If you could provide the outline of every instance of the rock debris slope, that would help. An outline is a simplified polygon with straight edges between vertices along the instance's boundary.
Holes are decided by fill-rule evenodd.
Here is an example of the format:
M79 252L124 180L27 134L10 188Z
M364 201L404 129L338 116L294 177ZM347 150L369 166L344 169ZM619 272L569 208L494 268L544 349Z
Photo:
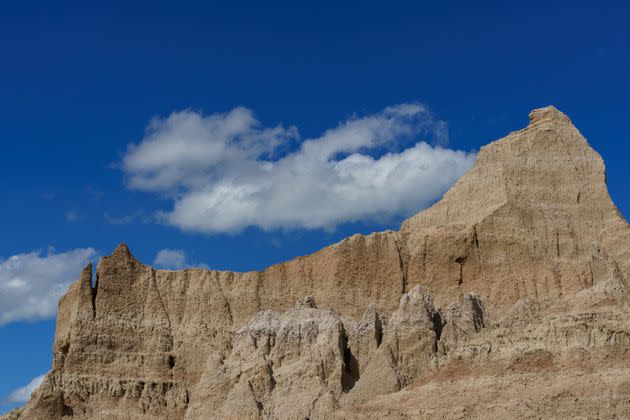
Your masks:
M480 149L475 166L456 183L437 204L405 221L399 232L387 231L366 236L356 235L315 253L257 272L240 273L192 269L181 271L156 270L137 261L124 244L98 263L94 286L89 265L60 301L52 370L21 413L20 419L93 418L99 419L324 418L376 418L575 417L630 417L630 323L627 279L630 274L630 228L608 196L604 163L566 116L552 107L532 111L529 126Z

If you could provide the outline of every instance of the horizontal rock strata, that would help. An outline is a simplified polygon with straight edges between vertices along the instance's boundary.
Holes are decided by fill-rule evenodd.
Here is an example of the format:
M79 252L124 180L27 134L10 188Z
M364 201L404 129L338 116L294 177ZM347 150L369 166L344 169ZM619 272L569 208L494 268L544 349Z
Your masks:
M90 418L102 419L319 418L377 418L554 417L630 417L630 323L627 279L630 274L630 228L607 194L604 162L564 114L552 107L532 111L529 126L481 148L475 165L435 205L403 222L400 230L353 236L310 255L256 272L241 273L194 269L179 271L156 270L137 261L124 244L99 262L92 283L92 267L87 267L59 303L53 368L22 412L11 414L21 419Z

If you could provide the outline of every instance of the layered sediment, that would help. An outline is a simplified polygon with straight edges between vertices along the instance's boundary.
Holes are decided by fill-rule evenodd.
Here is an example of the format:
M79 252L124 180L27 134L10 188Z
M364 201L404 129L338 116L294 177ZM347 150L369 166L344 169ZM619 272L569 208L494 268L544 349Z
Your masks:
M550 107L532 111L528 126L480 149L475 165L436 204L405 221L400 230L353 236L320 251L258 272L241 273L195 269L179 271L156 270L137 261L124 244L97 264L94 285L89 265L60 301L52 370L21 413L20 419L88 418L115 419L188 418L378 418L389 414L392 418L539 417L630 417L630 323L627 279L630 274L630 228L608 196L604 163L564 113Z

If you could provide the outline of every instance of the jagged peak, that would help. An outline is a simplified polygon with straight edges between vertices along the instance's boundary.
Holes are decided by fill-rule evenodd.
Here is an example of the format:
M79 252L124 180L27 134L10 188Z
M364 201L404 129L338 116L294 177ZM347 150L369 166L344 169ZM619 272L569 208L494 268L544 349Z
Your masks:
M89 262L81 272L80 277L80 283L88 285L91 289L92 283L93 266L91 262Z
M532 110L529 114L530 127L537 124L548 121L551 122L555 122L572 124L572 123L568 116L562 112L558 110L555 106L552 105Z
M461 224L475 225L512 204L552 208L559 205L568 208L583 200L598 201L604 207L611 203L605 184L605 167L601 158L566 115L553 106L531 110L529 126L509 134L480 148L475 165L457 181L434 206L415 215L403 223L401 229L404 233L430 226Z
M87 277L91 278L92 274L92 270L93 266L91 262L84 267L84 268L81 273L81 276L82 278Z
M138 264L142 265L133 255L130 251L128 247L125 243L120 243L116 248L111 255L103 257L99 262L97 266L97 274L101 270L104 264L108 265L113 263L116 264L121 264L129 266L137 266Z
M120 254L125 255L131 255L130 251L126 243L120 243L116 248L113 253L112 255L116 255Z
M124 243L120 243L117 247L112 254L111 257L118 257L116 258L132 261L137 261L137 260L134 256L129 249L129 247Z

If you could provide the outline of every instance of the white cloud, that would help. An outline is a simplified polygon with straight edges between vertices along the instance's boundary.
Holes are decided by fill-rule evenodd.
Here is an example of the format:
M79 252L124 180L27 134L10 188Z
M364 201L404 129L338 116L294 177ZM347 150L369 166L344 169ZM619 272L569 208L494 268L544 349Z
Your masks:
M145 139L138 145L131 145L123 160L123 167L131 176L128 184L133 188L158 191L181 187L193 188L206 186L208 178L221 171L224 166L251 160L272 152L280 145L297 136L297 129L279 126L272 128L263 128L250 110L240 107L227 113L215 114L205 117L195 112L189 111L175 112L165 119L155 119L148 125Z
M26 386L19 388L10 393L7 399L9 403L25 403L29 401L33 392L40 386L44 379L46 375L42 375L36 377L29 382Z
M166 269L181 269L187 267L194 267L207 268L206 264L193 264L189 263L186 253L182 250L178 249L166 249L159 250L153 262L153 265L159 268Z
M158 214L159 219L187 231L216 232L234 232L251 225L264 229L287 228L332 228L341 223L409 215L427 206L445 192L474 162L474 154L431 145L419 139L431 135L437 144L444 144L449 140L446 122L436 120L426 108L419 104L402 104L387 108L379 113L362 117L354 117L325 132L320 137L306 140L296 146L299 135L294 127L264 128L246 108L237 108L227 113L205 116L189 110L174 113L165 119L155 119L148 127L146 136L139 144L130 146L122 162L130 188L167 193L174 201L173 209Z
M15 321L28 321L51 318L56 315L58 302L61 295L65 293L70 283L79 277L80 272L96 255L95 250L91 248L76 249L63 253L55 253L52 249L44 256L41 251L14 255L4 260L0 260L0 325Z
M152 265L159 267L169 269L179 269L183 268L186 264L186 255L184 251L176 249L162 249L157 253Z

